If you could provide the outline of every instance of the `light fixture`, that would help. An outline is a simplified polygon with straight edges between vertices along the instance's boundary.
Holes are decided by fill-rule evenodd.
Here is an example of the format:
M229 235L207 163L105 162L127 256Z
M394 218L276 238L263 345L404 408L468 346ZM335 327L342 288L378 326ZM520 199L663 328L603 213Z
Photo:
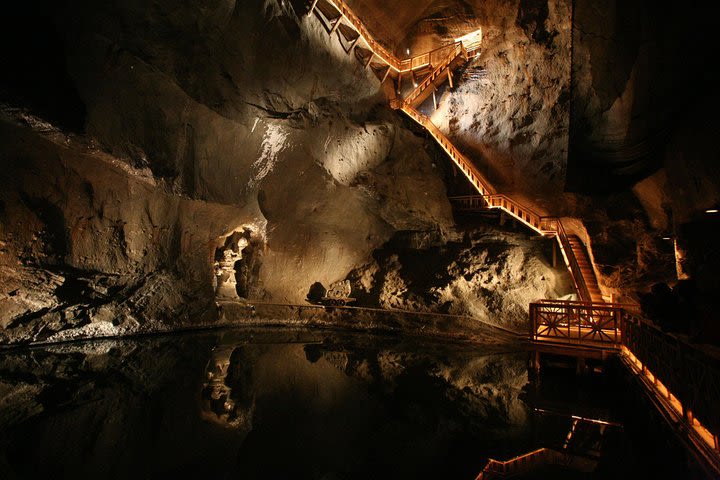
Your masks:
M705 213L710 214L714 214L719 212L720 210L716 209L709 209L705 210Z
M409 55L410 55L410 48L408 48L410 47L406 48L406 54Z
M668 240L666 241L672 240L672 237L666 236L662 237L663 240Z

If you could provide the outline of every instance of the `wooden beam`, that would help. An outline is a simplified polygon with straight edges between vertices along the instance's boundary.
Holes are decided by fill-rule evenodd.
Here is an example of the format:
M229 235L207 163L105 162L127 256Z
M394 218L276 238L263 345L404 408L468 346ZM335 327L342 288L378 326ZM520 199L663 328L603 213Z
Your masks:
M388 64L388 67L382 79L381 84L383 84L386 80L391 70L391 68Z
M448 79L450 88L454 88L453 87L452 75L451 70L448 65Z
M335 23L330 32L330 35L332 35L336 30L339 26L343 18L342 14Z
M398 77L397 91L399 95L401 93L402 83L402 72L399 72Z
M373 53L372 51L371 54L368 59L365 65L364 64L364 68L367 68L370 64L372 60L375 55L374 51Z
M434 109L437 110L438 108L436 96L436 90L437 89L433 88L432 94Z
M313 12L318 2L318 0L313 0L313 2L308 13L308 15L311 15Z
M352 42L349 49L348 50L348 54L350 54L359 41L361 37L359 33L356 39Z

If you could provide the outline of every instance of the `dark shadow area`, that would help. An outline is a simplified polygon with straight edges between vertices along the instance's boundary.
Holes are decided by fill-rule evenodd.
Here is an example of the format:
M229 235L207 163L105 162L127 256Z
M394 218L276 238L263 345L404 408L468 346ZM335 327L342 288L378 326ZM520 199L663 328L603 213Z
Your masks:
M0 76L0 101L18 107L28 108L31 112L51 122L64 129L79 133L84 131L86 112L85 106L67 72L64 47L64 37L57 29L58 15L64 8L64 1L30 0L23 2L16 2L11 7L5 8L0 16L0 64L4 73Z

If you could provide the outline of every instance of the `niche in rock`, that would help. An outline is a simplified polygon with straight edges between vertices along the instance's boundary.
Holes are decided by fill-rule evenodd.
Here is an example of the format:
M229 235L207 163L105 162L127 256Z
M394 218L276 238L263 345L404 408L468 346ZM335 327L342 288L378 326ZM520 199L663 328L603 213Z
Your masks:
M235 231L225 239L222 246L216 250L215 263L216 287L216 297L220 299L233 300L252 296L256 287L259 289L258 282L263 246L262 239L257 236L251 228L245 227L241 230Z
M251 237L248 239L248 243L240 252L240 259L236 261L234 265L236 284L236 291L238 296L246 299L254 296L259 287L259 275L261 264L262 246L258 240Z

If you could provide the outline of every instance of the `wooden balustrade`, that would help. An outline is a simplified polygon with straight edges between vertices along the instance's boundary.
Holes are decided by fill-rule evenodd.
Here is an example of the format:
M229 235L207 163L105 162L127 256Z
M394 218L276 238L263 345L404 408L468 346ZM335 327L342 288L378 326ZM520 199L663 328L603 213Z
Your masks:
M450 49L455 49L457 45L462 45L461 41L455 44L445 45L431 51L414 56L410 58L401 60L377 41L374 38L364 24L343 0L323 0L328 4L332 6L339 12L340 16L336 21L339 22L344 19L355 29L359 36L364 41L367 48L371 52L373 56L376 56L398 74L409 73L409 72L426 68L432 68L436 65L445 60ZM312 14L318 2L313 2L309 13ZM472 47L474 51L480 46L475 44L474 42Z
M463 44L458 42L450 46L451 48L445 55L445 57L435 65L437 65L431 73L409 94L404 99L406 103L412 105L430 86L438 77L446 71L459 56L466 54Z
M417 123L424 127L433 137L476 189L483 195L494 194L494 189L484 177L477 169L450 141L432 122L429 118L412 107L402 100L396 99L391 102L391 107L397 109L401 110Z
M623 345L647 370L651 371L656 380L662 383L667 391L672 393L687 411L691 411L694 417L713 432L720 432L720 359L673 335L667 334L651 323L634 314L626 314L623 323Z
M604 303L543 301L530 304L530 335L532 340L539 341L550 341L581 345L589 345L608 346L619 349L621 340L621 324L625 311L622 307Z
M571 274L577 292L581 300L586 301L593 301L584 275L578 263L571 244L563 225L558 218L556 225L557 238L562 254Z

